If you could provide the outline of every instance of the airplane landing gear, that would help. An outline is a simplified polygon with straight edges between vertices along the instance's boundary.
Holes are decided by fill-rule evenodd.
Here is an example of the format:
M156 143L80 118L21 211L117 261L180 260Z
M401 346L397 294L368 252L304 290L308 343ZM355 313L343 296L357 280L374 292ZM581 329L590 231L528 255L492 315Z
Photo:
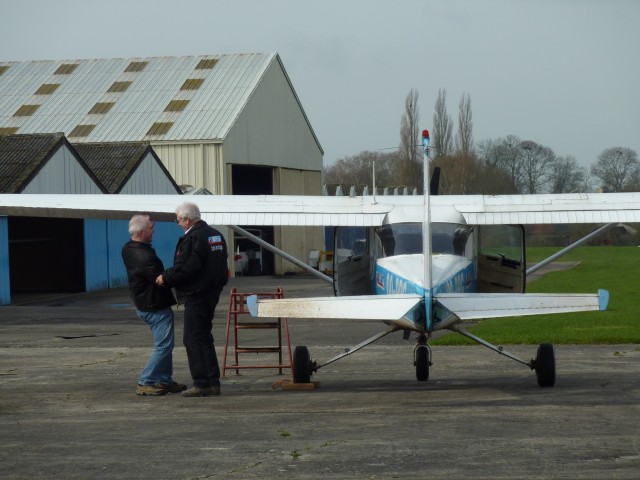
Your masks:
M293 377L294 383L309 383L314 366L310 358L310 354L308 348L305 346L298 346L294 348L293 357Z
M553 345L545 343L539 345L536 358L526 362L515 355L508 352L501 346L500 347L493 345L478 337L468 332L459 326L455 326L452 330L457 332L502 355L506 356L535 370L537 378L538 385L542 387L550 387L554 386L556 377L555 370L555 359Z
M531 361L532 366L536 373L538 385L542 387L549 387L554 386L556 374L555 369L555 358L553 346L554 345L546 343L539 345L536 358Z
M416 368L416 377L418 381L427 381L429 377L429 368L432 364L431 359L431 348L426 344L427 338L423 333L418 338L418 343L414 350L414 364Z
M379 333L355 346L346 350L340 354L321 364L311 360L309 352L306 346L298 346L294 349L293 356L293 373L294 383L309 383L311 375L322 367L334 362L344 357L352 354L366 346L389 334L399 330L397 326L393 326L388 329ZM425 341L426 344L426 336Z

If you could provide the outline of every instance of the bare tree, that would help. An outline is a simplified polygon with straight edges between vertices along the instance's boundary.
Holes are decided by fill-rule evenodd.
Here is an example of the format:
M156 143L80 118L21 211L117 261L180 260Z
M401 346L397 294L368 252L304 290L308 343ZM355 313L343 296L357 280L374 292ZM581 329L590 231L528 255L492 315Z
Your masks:
M497 195L508 194L513 194L518 192L508 173L504 170L495 166L483 164L482 162L478 162L477 172L474 175L473 189L468 193Z
M412 89L405 99L405 111L401 119L400 142L399 152L397 166L397 181L399 185L406 186L414 186L421 190L423 181L422 172L422 164L420 160L419 147L419 109L417 104L418 100L418 90Z
M477 160L474 155L464 155L458 152L458 154L442 157L437 157L434 161L435 166L441 167L440 186L440 193L445 194L462 194L481 193L482 187L477 181L482 172L482 165Z
M533 194L542 192L551 179L552 175L552 167L556 160L554 151L548 147L538 144L532 141L523 141L521 144L521 154L523 158L522 166L523 170L523 193Z
M630 191L636 190L640 184L640 166L638 162L638 157L635 151L629 148L618 147L615 147L604 150L598 157L598 161L591 168L591 173L601 181L602 187L605 191L615 192Z
M500 139L484 141L479 144L478 151L478 156L484 168L495 175L495 179L504 182L502 188L496 189L495 181L491 183L491 191L502 190L502 193L522 193L523 178L523 164L524 158L521 154L521 139L515 135L509 135Z
M363 151L356 155L340 158L332 165L323 169L324 184L335 186L339 185L346 186L356 186L360 188L366 185L372 187L373 185L373 168L375 163L376 186L388 186L397 185L395 178L395 168L397 153L393 152L382 153L382 152Z
M435 110L433 118L432 135L432 146L435 151L435 157L446 157L452 153L452 134L453 126L451 118L447 112L446 103L446 90L440 88L435 105Z
M467 194L477 190L478 185L475 182L478 172L479 167L473 151L471 102L469 95L465 93L461 98L459 105L458 124L458 128L456 136L456 149L455 153L448 155L436 156L440 161L442 172L442 179L443 193L456 194Z
M579 166L575 158L571 156L559 157L558 156L552 168L553 171L551 185L551 193L560 193L583 192L587 191L587 176L584 168Z
M482 162L485 167L496 167L500 164L499 149L499 140L487 139L479 142L477 148L478 159Z
M464 93L461 98L459 105L458 122L458 128L456 138L456 146L458 153L464 156L470 156L473 151L473 135L472 133L473 127L471 105L470 97L468 93Z

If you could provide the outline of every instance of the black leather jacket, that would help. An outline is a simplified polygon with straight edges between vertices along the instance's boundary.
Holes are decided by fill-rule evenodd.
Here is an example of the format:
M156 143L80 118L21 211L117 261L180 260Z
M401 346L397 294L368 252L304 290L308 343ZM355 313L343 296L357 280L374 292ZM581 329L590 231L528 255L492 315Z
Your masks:
M157 256L154 249L147 243L130 240L122 247L122 257L126 268L131 296L137 309L143 311L159 311L177 303L170 288L156 285L155 279L164 269L162 262Z
M176 248L173 267L167 269L163 274L165 282L168 286L175 287L179 298L196 296L222 290L228 280L227 248L225 239L221 233L200 220L182 237L178 241Z

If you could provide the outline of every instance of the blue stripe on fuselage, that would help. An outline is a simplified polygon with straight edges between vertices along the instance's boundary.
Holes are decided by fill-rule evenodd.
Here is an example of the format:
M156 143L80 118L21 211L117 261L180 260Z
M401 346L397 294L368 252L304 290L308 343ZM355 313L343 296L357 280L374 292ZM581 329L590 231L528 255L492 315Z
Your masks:
M375 268L374 283L374 292L379 295L392 294L416 294L425 297L426 315L427 320L425 325L423 320L414 315L414 318L408 318L416 324L431 331L433 327L431 291L424 289L422 285L419 285L377 264ZM474 261L470 263L450 276L435 284L432 290L434 294L442 293L465 292L476 292L476 270Z
M374 292L378 295L401 294L417 294L423 297L429 294L423 287L377 264L375 268L374 281ZM424 304L427 308L426 317L427 321L425 326L424 316L424 312L419 313L415 311L409 316L404 316L418 327L430 330L431 326L431 300L426 298Z
M433 288L434 294L443 293L461 293L476 292L476 270L475 265L472 261L464 268L447 278L437 283Z
M476 292L476 267L474 262L471 263L448 278L438 283L434 288L434 295L441 293L461 293ZM437 330L442 322L447 320L451 314L447 311L442 311L440 307L433 310L433 316L431 324L433 329Z

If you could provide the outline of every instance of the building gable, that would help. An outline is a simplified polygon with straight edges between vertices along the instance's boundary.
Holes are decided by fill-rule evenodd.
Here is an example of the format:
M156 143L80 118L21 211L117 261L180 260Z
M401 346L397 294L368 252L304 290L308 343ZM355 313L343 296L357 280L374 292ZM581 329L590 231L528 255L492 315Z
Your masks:
M265 165L306 170L322 171L322 161L323 151L281 63L274 60L256 88L248 102L236 119L225 140L224 147L225 163L238 164Z
M151 148L142 158L140 163L136 169L123 186L119 193L126 194L136 194L140 193L159 194L182 194L181 190L162 163L154 153Z
M148 142L110 142L108 143L95 143L75 144L75 148L92 171L97 177L108 193L115 194L121 193L140 194L165 194L180 193L180 189L150 146Z
M48 134L16 135L0 136L0 192L5 193L102 193L102 188L72 147L61 133Z

